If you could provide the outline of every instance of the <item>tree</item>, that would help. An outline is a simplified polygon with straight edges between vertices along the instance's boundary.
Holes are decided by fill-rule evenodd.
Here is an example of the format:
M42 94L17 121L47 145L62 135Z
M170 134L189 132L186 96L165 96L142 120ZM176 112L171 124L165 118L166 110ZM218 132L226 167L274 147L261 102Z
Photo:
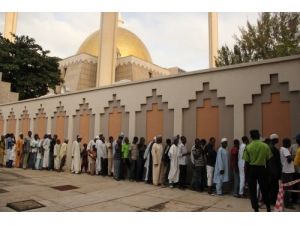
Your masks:
M59 58L48 56L49 52L36 43L34 39L27 36L18 36L14 35L16 41L12 42L3 37L0 32L0 70L3 74L3 81L10 82L12 91L19 93L19 99L21 100L38 97L47 94L49 88L55 89L55 86L60 84L63 82L60 76L60 72L58 68L58 64Z
M256 25L251 25L248 20L247 23L246 28L239 28L240 32L240 37L234 36L235 42L232 50L226 45L221 47L218 51L218 56L215 60L217 67L222 66L236 64L240 63L257 61L265 59L269 59L279 57L300 54L300 13L288 13L284 12L280 13L270 13L266 12L260 14L259 18L257 21Z

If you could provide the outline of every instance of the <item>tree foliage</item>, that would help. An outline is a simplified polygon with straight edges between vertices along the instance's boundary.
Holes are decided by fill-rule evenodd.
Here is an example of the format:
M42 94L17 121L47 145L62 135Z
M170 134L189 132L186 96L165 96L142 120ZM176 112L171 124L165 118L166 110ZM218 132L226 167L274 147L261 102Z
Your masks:
M265 13L261 13L255 25L252 25L248 20L246 27L239 28L240 32L240 37L234 36L235 42L232 50L226 45L221 47L218 51L218 56L215 60L217 67L222 66L255 61L298 54L300 53L300 13L289 13L285 12L277 13L271 13L267 12Z
M20 100L38 97L47 94L49 88L55 89L55 86L60 84L62 81L58 67L58 62L59 58L49 56L49 51L45 50L39 45L35 41L34 39L27 36L18 36L14 35L16 41L12 42L3 37L0 32L0 72L3 72L2 80L11 83L12 91L19 93L19 98Z

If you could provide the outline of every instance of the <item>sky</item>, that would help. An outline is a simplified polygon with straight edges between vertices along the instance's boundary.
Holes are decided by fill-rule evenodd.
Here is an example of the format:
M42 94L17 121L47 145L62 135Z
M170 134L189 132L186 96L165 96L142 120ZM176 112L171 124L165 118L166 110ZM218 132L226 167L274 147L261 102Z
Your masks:
M190 71L208 68L208 25L207 12L192 13L184 12L180 13L170 12L167 13L151 12L123 12L121 15L124 22L123 27L133 32L141 39L148 49L154 63L166 68L177 66L187 71ZM34 38L44 49L50 50L50 55L65 58L74 55L87 36L99 28L100 24L100 13L51 13L45 12L37 13L25 12L18 14L17 35L27 35ZM255 23L259 15L258 13L233 13L228 12L224 13L219 13L219 47L225 44L232 46L234 42L234 34L239 35L239 27L245 26L248 19L251 23ZM4 13L0 13L0 32L3 32L4 26Z

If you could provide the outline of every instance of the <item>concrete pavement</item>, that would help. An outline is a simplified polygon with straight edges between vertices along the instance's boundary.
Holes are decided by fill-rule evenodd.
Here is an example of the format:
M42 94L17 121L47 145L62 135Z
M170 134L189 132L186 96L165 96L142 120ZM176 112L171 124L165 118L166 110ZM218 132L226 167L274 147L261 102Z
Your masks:
M86 211L107 212L114 211L118 212L145 211L157 212L170 211L203 212L227 212L252 211L249 200L236 198L226 195L221 197L217 196L211 196L206 193L201 193L189 190L171 189L167 187L155 186L147 184L127 181L122 181L118 182L110 177L92 176L85 174L76 175L66 172L61 173L45 171L0 168L0 187L3 191L0 190L0 212L15 211L5 205L8 203L32 199L46 206L28 211L67 211L77 212ZM51 188L60 185L72 185L79 188L66 191L61 191ZM298 206L298 209L293 211L300 211Z

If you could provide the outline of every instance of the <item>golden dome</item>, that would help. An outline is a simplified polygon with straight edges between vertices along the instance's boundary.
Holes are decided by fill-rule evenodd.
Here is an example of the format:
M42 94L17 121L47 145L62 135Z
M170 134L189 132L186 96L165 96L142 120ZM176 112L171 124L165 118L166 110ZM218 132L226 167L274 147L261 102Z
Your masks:
M124 28L118 27L117 30L117 41L116 39L118 52L120 55L120 57L130 56L131 55L141 59L148 62L152 63L152 60L150 55L146 47L140 39L133 33ZM84 53L86 53L97 57L99 55L100 31L101 30L97 30L97 31L88 36L82 44L77 52L77 54Z

